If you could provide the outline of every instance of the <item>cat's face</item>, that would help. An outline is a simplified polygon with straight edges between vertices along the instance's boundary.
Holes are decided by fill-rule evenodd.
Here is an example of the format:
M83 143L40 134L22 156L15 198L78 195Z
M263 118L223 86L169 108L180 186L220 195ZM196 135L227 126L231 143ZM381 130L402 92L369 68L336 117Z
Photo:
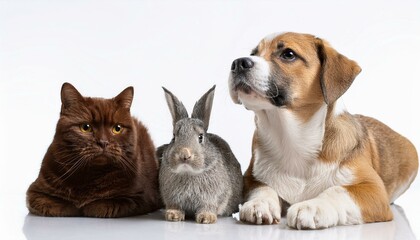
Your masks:
M132 159L135 152L136 142L135 127L130 112L130 108L133 97L133 87L127 88L114 98L107 99L83 97L72 85L65 83L62 88L61 94L62 106L55 139L58 148L56 153L61 162L70 166L74 165L74 168L80 168L85 166L113 164L114 163L128 170L134 170L135 166Z

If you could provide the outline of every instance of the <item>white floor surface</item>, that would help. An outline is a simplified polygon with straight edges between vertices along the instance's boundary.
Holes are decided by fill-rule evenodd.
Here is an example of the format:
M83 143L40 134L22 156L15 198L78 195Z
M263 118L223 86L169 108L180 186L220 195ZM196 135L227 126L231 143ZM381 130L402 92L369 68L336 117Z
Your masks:
M215 239L219 240L228 239L282 239L286 240L303 239L307 240L318 239L324 240L329 239L348 239L389 240L387 239L415 240L419 233L419 227L420 218L418 214L419 207L414 202L419 192L409 191L401 200L392 206L394 220L390 222L378 223L350 226L342 226L321 230L304 230L300 231L288 228L285 224L285 218L279 225L268 225L260 226L244 224L231 217L219 218L216 224L208 225L196 224L192 219L184 222L168 222L164 220L163 210L143 216L115 219L73 218L62 218L40 217L29 214L25 206L24 196L12 195L1 195L0 218L0 239L25 239L29 240L76 239L80 240L87 239L122 239L126 240L135 239L169 239L173 240L180 239L185 240L192 239L196 240Z

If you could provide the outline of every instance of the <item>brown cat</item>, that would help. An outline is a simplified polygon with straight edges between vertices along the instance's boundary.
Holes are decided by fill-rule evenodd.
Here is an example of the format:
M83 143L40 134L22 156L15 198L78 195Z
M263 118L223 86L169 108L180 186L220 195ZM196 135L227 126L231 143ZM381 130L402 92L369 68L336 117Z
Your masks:
M54 138L44 157L39 175L35 182L31 184L27 192L27 205L30 212L37 215L50 216L123 217L151 212L161 207L158 185L158 164L153 143L145 127L137 120L131 116L130 109L133 97L133 87L128 87L113 99L108 99L84 97L69 83L64 83L61 90L62 107Z

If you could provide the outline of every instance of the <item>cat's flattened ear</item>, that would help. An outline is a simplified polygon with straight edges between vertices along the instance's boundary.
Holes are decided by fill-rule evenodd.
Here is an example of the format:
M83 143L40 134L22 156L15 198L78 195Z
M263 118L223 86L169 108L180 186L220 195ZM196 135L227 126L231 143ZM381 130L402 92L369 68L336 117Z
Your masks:
M206 92L196 103L193 110L192 115L191 117L194 118L202 120L204 123L204 129L207 131L209 124L214 95L216 85L214 85L211 89Z
M333 103L346 92L354 80L356 76L360 73L361 69L355 61L351 60L344 56L339 53L335 50L327 43L321 39L317 39L318 54L321 64L321 87L325 102L329 105Z
M61 90L61 97L62 107L63 109L67 109L70 107L78 104L84 100L83 96L82 96L72 84L66 82L66 83L63 84Z
M121 107L130 109L133 99L134 93L134 89L131 85L130 87L128 87L124 90L118 95L114 98L114 101Z
M188 118L188 114L186 109L184 105L179 101L177 97L170 92L170 91L163 87L162 87L164 91L166 100L171 114L173 119L173 125L175 128L175 124L180 120L186 118Z

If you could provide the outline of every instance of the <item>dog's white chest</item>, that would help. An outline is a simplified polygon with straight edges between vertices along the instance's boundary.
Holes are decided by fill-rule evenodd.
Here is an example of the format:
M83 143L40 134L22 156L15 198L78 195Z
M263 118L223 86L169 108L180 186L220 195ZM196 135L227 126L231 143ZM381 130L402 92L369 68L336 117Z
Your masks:
M280 197L291 204L314 198L328 188L345 184L349 184L353 180L352 172L348 169L338 168L340 167L333 163L323 163L316 159L312 160L307 160L306 164L302 161L290 159L277 159L259 154L255 154L257 158L254 164L253 174L256 179L266 184L275 190ZM297 162L301 166L295 166L293 161Z
M330 187L350 182L352 178L350 170L346 169L342 169L335 163L324 163L317 158L318 154L322 147L322 142L324 135L324 129L326 110L326 106L323 106L308 122L304 123L299 122L291 113L284 111L272 114L259 115L258 120L259 127L258 146L254 153L255 160L254 164L253 173L254 177L260 181L265 183L276 191L281 198L292 204L313 198L317 196L323 191Z

